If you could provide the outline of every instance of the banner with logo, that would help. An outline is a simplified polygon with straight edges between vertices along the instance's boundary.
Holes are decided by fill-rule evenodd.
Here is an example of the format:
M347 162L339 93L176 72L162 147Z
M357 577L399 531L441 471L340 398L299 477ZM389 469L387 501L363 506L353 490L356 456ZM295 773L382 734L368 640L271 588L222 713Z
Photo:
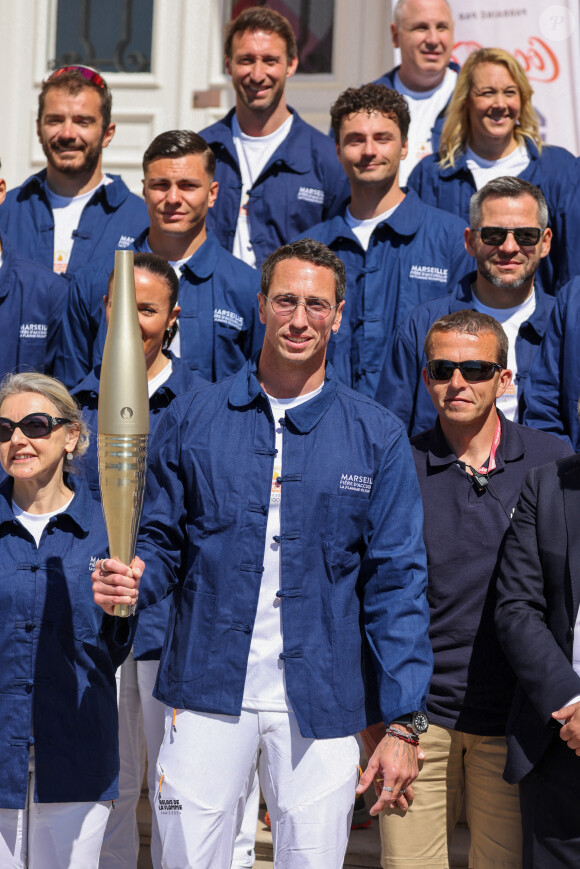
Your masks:
M481 47L500 47L512 53L522 65L534 90L533 104L540 118L540 129L543 140L550 144L563 146L576 155L580 154L580 6L578 0L560 0L556 3L543 0L449 0L455 23L453 59L461 65L471 52Z

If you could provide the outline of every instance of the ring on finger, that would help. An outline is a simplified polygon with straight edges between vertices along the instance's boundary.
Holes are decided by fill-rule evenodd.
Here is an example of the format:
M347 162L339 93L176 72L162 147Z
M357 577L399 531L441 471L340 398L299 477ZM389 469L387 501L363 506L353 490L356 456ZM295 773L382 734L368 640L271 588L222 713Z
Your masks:
M382 790L384 791L393 792L394 790L394 788L393 787L383 786Z

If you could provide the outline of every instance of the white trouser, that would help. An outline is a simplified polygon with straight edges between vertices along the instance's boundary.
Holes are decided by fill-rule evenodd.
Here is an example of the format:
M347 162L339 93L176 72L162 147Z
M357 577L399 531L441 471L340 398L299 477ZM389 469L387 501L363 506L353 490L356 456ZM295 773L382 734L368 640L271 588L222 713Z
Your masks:
M235 841L231 869L250 869L254 866L255 856L255 844L259 811L260 793L259 777L256 769L249 794L241 797L242 802L239 810L243 815L240 829Z
M21 810L11 809L0 809L0 869L91 869L97 869L102 841L110 809L111 802L34 803L31 798L34 793L34 770L30 771L26 809Z
M239 717L178 710L173 726L171 710L167 710L165 732L157 766L159 780L155 803L163 849L162 869L230 869L236 835L241 825L243 808L252 786L255 770L258 765L261 788L271 817L275 868L280 869L341 869L347 845L356 788L359 750L354 737L318 740L301 737L294 713L242 711Z
M136 869L139 850L139 835L136 812L141 790L147 757L147 779L150 803L152 807L155 791L155 768L157 757L164 733L165 706L152 696L159 664L159 661L135 661L131 654L117 672L120 679L118 702L119 708L119 737L120 759L119 799L115 801L107 826L98 869ZM161 845L155 812L152 812L151 857L154 869L161 869Z

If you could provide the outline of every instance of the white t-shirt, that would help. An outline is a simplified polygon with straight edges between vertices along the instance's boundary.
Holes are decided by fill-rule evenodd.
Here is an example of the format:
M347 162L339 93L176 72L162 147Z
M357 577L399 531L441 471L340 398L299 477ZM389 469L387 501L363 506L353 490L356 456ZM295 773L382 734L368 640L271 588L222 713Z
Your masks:
M407 101L411 120L408 137L408 153L406 158L400 162L399 177L400 186L405 186L412 169L426 156L432 153L431 138L431 131L437 118L446 106L454 91L457 79L457 73L453 70L448 68L442 81L437 87L429 91L421 92L413 91L405 87L399 77L398 73L395 74L395 89L405 97Z
M495 160L486 160L475 153L470 147L466 147L466 163L473 176L478 191L487 183L501 176L519 176L529 164L530 160L527 150L524 145L520 145L512 152L505 157Z
M377 225L392 215L400 203L375 217L367 219L359 220L353 217L348 206L346 210L345 219L362 248L366 251L370 242L370 238Z
M68 508L74 497L72 493L70 498L66 504L54 511L43 514L33 514L23 510L12 500L12 507L15 518L26 528L34 539L38 548L42 534L51 517L63 512Z
M255 254L251 245L248 212L250 205L250 191L256 181L272 156L288 135L292 126L293 114L275 131L267 136L259 137L254 137L244 134L234 113L232 125L233 138L240 168L242 181L242 188L238 218L232 251L235 256L255 268L256 264Z
M312 392L295 398L281 399L268 396L275 423L275 446L277 453L275 457L266 534L266 545L264 555L264 569L261 582L256 617L250 647L242 707L262 711L287 711L289 707L285 684L284 663L279 657L283 650L283 639L281 609L281 599L275 595L281 585L280 545L274 538L280 536L280 511L282 488L277 482L282 473L283 426L278 422L285 417L286 411L298 406L313 398L321 392L322 386Z
M74 197L63 197L53 192L46 183L45 189L52 211L55 225L54 232L54 255L53 272L64 273L67 269L74 242L73 233L77 229L83 209L99 187L112 183L112 178L105 176L94 188L87 192Z
M515 343L521 324L530 318L535 310L536 304L535 290L533 288L531 294L521 305L506 309L490 308L481 303L474 295L473 306L475 310L493 317L501 324L507 335L509 343L508 350L508 367L513 373L512 382L506 391L496 402L497 407L501 409L507 419L518 422L518 389L515 380L517 369Z
M161 371L154 377L150 380L148 380L148 394L149 398L168 380L172 372L172 362L170 358L167 363Z

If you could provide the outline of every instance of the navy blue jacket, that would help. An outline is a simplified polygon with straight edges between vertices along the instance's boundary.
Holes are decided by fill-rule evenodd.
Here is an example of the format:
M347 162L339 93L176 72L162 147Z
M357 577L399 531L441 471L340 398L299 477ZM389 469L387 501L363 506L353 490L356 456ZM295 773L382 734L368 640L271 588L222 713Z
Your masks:
M539 762L553 739L560 744L559 725L550 715L580 694L580 677L573 668L574 627L578 612L580 592L580 457L576 455L530 472L525 481L511 526L507 534L498 580L496 618L497 634L518 679L518 683L508 725L508 754L504 776L510 784L519 781ZM569 748L563 747L569 759L562 773L562 786L567 791L577 788L579 759Z
M423 204L414 192L410 191L391 216L375 227L366 253L345 220L345 210L331 220L313 227L304 234L326 244L345 264L347 276L346 302L339 332L333 336L329 345L329 356L341 380L363 394L374 397L395 327L420 302L439 297L473 267L473 260L466 252L464 244L464 223L455 216Z
M2 239L2 265L0 269L0 317L2 325L0 347L0 378L10 371L35 370L51 374L54 364L54 355L57 350L61 315L66 302L68 288L64 279L34 262L18 257L13 246Z
M540 349L531 368L526 395L526 409L524 415L524 423L532 427L553 433L571 443L575 451L580 451L580 428L577 406L580 395L580 277L576 277L560 291L548 322Z
M436 153L439 148L440 139L445 119L445 114L449 101L438 115L431 130L431 142L432 152ZM400 64L373 82L383 85L393 90L397 90L395 83L395 75L400 71ZM451 62L448 66L448 68L458 73L460 68L455 62Z
M390 355L386 359L375 399L388 408L402 420L410 437L434 425L437 414L429 394L422 380L422 370L426 364L423 346L428 330L437 319L458 310L475 308L471 286L476 278L476 273L471 273L460 282L454 293L417 306L405 320L397 327ZM515 345L517 369L513 376L518 387L518 421L522 423L530 368L542 340L555 299L536 288L536 307L531 317L520 326Z
M289 134L273 155L251 190L249 209L250 237L258 267L273 250L290 241L309 227L334 215L349 194L348 180L337 158L334 144L329 138L302 120L294 110L290 109L294 118ZM232 109L227 116L199 133L214 151L217 162L215 178L219 183L219 195L213 208L208 211L207 224L216 234L221 244L230 252L233 247L241 198L242 180L232 132L232 119L236 110Z
M89 487L92 497L100 503L100 495L97 448L98 401L100 370L99 365L71 392L83 409L83 417L89 429L91 436L88 450L80 463L80 470ZM150 413L150 427L149 450L153 449L155 443L156 431L168 407L177 396L206 384L206 381L190 370L186 363L169 352L168 356L171 360L173 368L170 377L149 399ZM157 604L144 611L139 618L133 644L133 655L136 660L159 660L168 621L170 598L165 598Z
M25 809L28 783L29 749L34 745L36 774L34 802L66 802L110 800L118 796L119 753L115 670L128 654L134 620L117 620L105 614L93 601L91 574L97 559L107 555L107 539L101 509L94 503L85 484L69 474L67 484L76 494L67 510L51 518L44 531L38 549L30 533L15 518L11 507L12 479L6 479L0 486L0 546L2 561L0 640L0 766L2 770L1 808Z
M431 672L431 651L427 635L426 580L420 497L405 430L389 412L340 383L329 364L322 393L286 413L283 440L281 536L281 589L285 676L288 696L303 737L330 738L354 733L369 724L423 707ZM154 696L169 706L236 716L240 714L248 657L263 570L267 520L275 450L275 427L268 401L256 377L256 360L250 361L236 376L176 399L166 413L151 465L156 498L147 500L137 551L147 565L140 591L140 604L145 607L172 589L173 605ZM368 699L373 708L366 716L362 626L374 653L375 691Z
M540 155L533 141L525 140L530 162L519 177L541 188L547 202L549 213L549 225L553 233L552 247L549 255L541 260L538 272L544 291L554 293L567 278L567 268L561 264L565 253L564 249L566 234L564 225L565 213L564 205L568 200L571 178L577 179L578 171L574 156L565 149L555 146L544 146ZM464 153L457 156L455 166L441 169L439 165L439 154L435 153L424 158L413 170L408 180L408 186L416 191L423 201L457 215L469 222L469 206L471 197L476 191L476 185ZM570 237L568 244L577 244L577 239Z
M67 271L70 275L91 260L119 248L127 248L148 223L147 209L143 200L130 192L120 176L110 175L113 182L98 188L83 210L76 232ZM54 220L51 207L45 190L46 169L28 178L20 187L8 191L5 202L0 206L0 235L10 240L20 255L43 265L52 271L54 263Z
M218 380L238 371L246 360L262 346L263 328L259 321L257 293L259 289L259 274L223 249L212 232L208 232L206 240L182 268L178 302L181 307L179 319L180 339L180 355L192 370L208 381ZM68 304L63 319L59 354L55 364L55 374L69 387L75 386L101 361L106 332L106 325L103 298L107 291L107 281L114 264L113 254L81 269L70 281ZM144 249L148 233L147 229L136 239L132 248L139 251Z
M430 615L430 635L434 656L434 671L429 693L428 708L430 720L441 726L472 734L499 736L504 734L516 681L499 645L494 626L495 588L498 564L509 519L517 503L523 481L529 470L570 454L570 448L557 439L509 421L498 411L502 425L502 437L496 453L497 468L489 474L489 485L481 492L476 491L473 482L447 444L438 420L434 428L415 437L411 442L424 508L424 537L427 554Z

